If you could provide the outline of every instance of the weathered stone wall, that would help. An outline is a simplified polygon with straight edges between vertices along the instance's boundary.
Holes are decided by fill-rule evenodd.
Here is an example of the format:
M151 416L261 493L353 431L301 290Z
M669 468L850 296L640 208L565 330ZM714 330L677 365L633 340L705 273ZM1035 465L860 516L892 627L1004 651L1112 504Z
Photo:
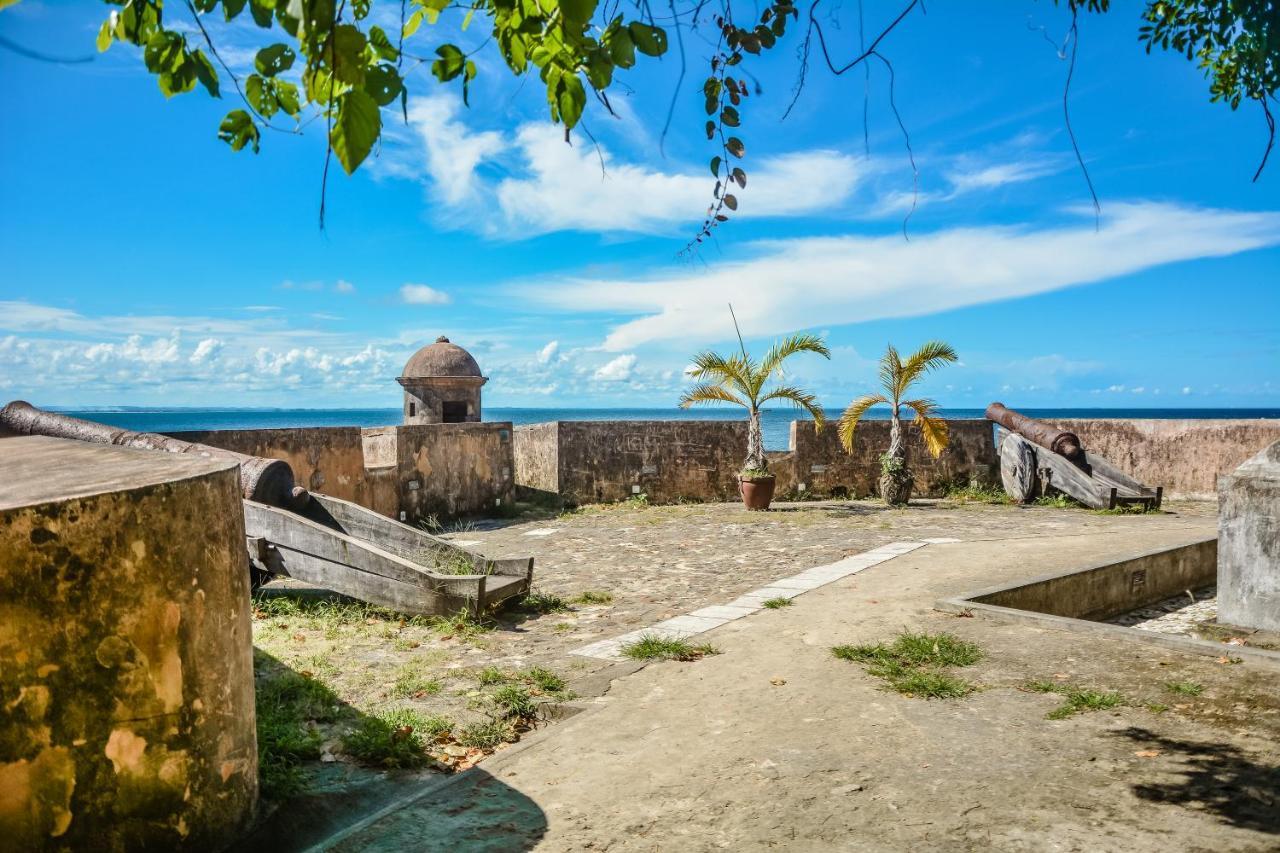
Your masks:
M556 481L559 494L570 503L610 502L626 499L638 491L657 504L685 500L728 500L737 494L736 475L740 469L746 446L746 422L712 421L564 421L517 431L517 457L524 460L517 469L537 477L536 482L520 483L539 490ZM554 459L555 477L548 473Z
M0 438L0 850L218 850L234 839L251 819L257 796L257 767L248 572L237 470L227 462L40 437Z
M515 427L513 444L515 481L519 490L533 496L559 495L558 448L559 422L550 422Z
M439 517L492 512L496 501L508 501L514 485L512 426L502 422L478 424L432 424L376 428L340 427L212 431L171 433L177 438L258 456L283 459L291 464L298 483L314 491L351 501L392 517L415 523L433 514Z
M779 477L777 491L780 496L797 493L802 482L809 494L825 497L835 495L863 497L877 493L880 470L879 456L889 447L890 422L881 420L866 420L857 427L853 452L846 452L841 445L834 423L830 423L818 434L812 421L792 421L790 451L784 464L770 463ZM936 460L929 454L917 429L908 423L904 423L908 447L909 466L913 473L915 497L940 496L948 484L973 480L989 483L999 480L998 462L991 423L983 419L947 420L951 438L949 446Z
M608 502L629 498L638 486L651 502L666 503L681 500L728 500L737 497L736 477L745 455L747 426L745 421L594 421L546 423L516 429L516 469L518 486L543 492L556 492L571 503ZM854 453L845 453L832 426L817 435L810 420L792 422L791 452L769 452L770 469L776 476L779 496L795 495L801 482L808 493L819 496L844 495L861 497L873 493L879 473L878 457L888 445L888 422L870 421L860 427ZM907 430L917 495L935 495L948 482L976 478L989 481L998 474L991 424L983 420L950 421L954 444L936 461L928 455L913 427Z
M1075 419L1054 421L1061 428L1076 432L1088 452L1097 453L1140 482L1153 487L1163 486L1166 496L1213 500L1217 494L1217 478L1229 473L1246 460L1280 438L1280 420L1227 420Z
M1222 479L1219 506L1219 545L1217 569L1219 609L1218 621L1227 624L1280 632L1280 441L1276 441Z

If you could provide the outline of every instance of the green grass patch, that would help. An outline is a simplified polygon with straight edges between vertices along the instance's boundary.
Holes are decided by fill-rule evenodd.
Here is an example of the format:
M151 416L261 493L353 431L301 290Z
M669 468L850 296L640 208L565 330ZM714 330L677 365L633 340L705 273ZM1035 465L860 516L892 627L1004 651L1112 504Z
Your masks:
M539 667L534 667L521 674L522 678L544 693L551 695L561 694L565 691L566 683L564 679L552 671Z
M904 695L925 698L959 698L975 691L977 687L969 681L942 671L946 667L962 667L971 665L982 659L983 653L977 645L948 634L917 634L908 632L899 635L891 644L834 646L831 653L838 658L861 664L869 675L884 680L888 687Z
M1113 691L1102 691L1075 685L1057 683L1046 680L1035 680L1026 683L1023 688L1035 692L1060 694L1063 698L1062 704L1048 713L1045 718L1053 720L1061 720L1084 712L1106 710L1132 704L1123 694Z
M422 715L410 709L401 708L363 717L355 729L343 737L343 749L349 754L365 763L388 768L411 768L425 764L427 746L451 730L454 723L442 717Z
M559 595L533 590L516 602L515 608L521 612L543 614L567 612L572 609L569 602Z
M1203 693L1204 689L1203 685L1190 681L1171 681L1164 684L1165 690L1176 695L1188 697L1198 697Z
M257 653L255 657L255 697L260 786L263 798L279 800L305 792L310 787L310 777L300 763L319 758L322 739L314 725L334 722L340 717L342 706L336 694L322 682L287 668L268 655Z
M491 695L490 700L498 713L499 717L512 720L532 720L538 716L539 705L525 685L508 684L499 688Z
M510 722L503 720L491 720L465 726L457 731L454 736L454 740L458 745L468 748L491 749L503 743L515 741L516 735L515 729Z
M416 661L411 661L401 666L398 671L391 691L392 695L401 698L418 697L439 693L443 686L441 681L426 672L424 665Z
M672 639L646 634L633 642L623 645L620 651L624 656L638 660L669 660L692 661L710 655L719 654L719 650L707 644L695 645L681 639Z
M492 620L483 615L478 615L466 610L461 610L449 616L434 616L428 618L427 623L434 631L444 637L454 637L464 640L471 640L493 630L494 624Z
M613 603L614 597L612 593L606 591L586 590L571 600L573 604L590 605L603 605Z
M961 484L952 484L946 488L944 495L947 500L958 503L977 503L997 505L1011 504L1014 500L1000 487L971 481Z
M1081 508L1081 504L1064 494L1060 493L1052 495L1045 495L1038 498L1033 501L1033 505L1041 507L1068 509Z
M769 609L780 609L786 607L792 606L793 602L791 598L779 596L765 600L762 604L763 607Z
M476 679L481 686L491 686L507 683L510 679L509 673L497 667L490 666L482 669L476 672Z

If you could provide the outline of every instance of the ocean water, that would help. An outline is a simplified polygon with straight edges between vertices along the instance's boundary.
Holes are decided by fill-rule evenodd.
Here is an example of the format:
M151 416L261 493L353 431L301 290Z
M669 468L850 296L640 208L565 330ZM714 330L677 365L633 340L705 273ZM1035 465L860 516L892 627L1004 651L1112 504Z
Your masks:
M372 427L399 424L402 416L400 408L346 409L224 409L103 407L90 410L59 410L80 417L135 431L166 432L193 430L249 429L336 426ZM561 420L741 420L744 413L733 408L708 408L690 411L674 408L484 408L485 421L510 421L516 425ZM1280 409L1169 409L1030 408L1017 410L1034 418L1066 418L1243 419L1280 418ZM791 408L765 409L762 422L766 449L787 450L791 421L800 416ZM950 418L982 418L983 409L940 409L940 415ZM887 419L889 410L880 407L869 412L867 418ZM839 418L840 409L827 410L829 419Z

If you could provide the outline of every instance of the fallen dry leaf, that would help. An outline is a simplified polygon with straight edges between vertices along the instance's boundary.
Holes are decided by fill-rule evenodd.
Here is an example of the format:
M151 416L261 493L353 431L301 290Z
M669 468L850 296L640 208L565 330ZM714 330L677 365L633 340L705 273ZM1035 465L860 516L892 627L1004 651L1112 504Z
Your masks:
M1161 754L1161 750L1141 750L1134 753L1136 757L1150 758L1159 756Z
M786 684L786 680L780 677L772 678L770 683L775 686L781 686Z

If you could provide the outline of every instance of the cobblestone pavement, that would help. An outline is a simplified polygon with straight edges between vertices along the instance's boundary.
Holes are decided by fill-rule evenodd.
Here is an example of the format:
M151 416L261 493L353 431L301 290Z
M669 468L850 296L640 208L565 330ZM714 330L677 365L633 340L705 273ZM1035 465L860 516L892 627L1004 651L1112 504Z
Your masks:
M1181 594L1106 621L1119 625L1159 633L1190 636L1198 636L1196 630L1200 624L1216 619L1217 613L1216 586Z

